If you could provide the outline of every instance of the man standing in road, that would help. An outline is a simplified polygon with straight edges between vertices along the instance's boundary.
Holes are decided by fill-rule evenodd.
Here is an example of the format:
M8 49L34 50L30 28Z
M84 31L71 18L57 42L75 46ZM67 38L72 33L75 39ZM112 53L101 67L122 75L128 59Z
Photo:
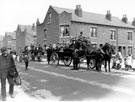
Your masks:
M6 47L2 47L1 49L1 53L2 53L0 56L0 72L1 86L1 90L2 100L5 101L6 101L6 80L8 77L8 73L12 70L10 69L15 69L15 65L12 55L8 54L7 48ZM13 84L9 83L10 84L9 87L9 93L12 98L14 98L13 92L14 88L14 84L12 83Z
M29 62L29 53L27 45L24 49L23 54L23 58L25 65L25 70L28 70Z
M78 70L79 68L78 69L79 59L79 53L78 49L75 49L74 53L73 51L73 69L70 70Z

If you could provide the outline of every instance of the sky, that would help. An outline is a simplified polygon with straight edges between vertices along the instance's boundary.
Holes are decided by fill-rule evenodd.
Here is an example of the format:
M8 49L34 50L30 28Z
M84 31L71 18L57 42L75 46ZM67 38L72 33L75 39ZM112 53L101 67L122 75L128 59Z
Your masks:
M135 18L135 0L0 0L0 35L5 35L5 32L14 32L17 28L18 24L25 25L33 25L31 24L36 23L37 18L39 18L39 21L42 23L44 19L48 9L50 5L58 7L73 9L75 9L77 4L81 5L82 10L84 11L96 13L105 15L109 9L113 17L114 16L119 17L120 19L122 18L124 14L126 14L128 18L128 21L132 22L133 18Z

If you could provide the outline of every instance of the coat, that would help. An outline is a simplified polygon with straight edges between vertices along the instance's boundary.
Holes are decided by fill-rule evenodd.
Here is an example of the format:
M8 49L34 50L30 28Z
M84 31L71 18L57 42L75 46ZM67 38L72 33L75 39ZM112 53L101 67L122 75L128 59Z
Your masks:
M0 55L0 78L6 78L8 74L8 72L12 69L16 67L14 61L13 57L11 57L13 56L9 54L6 56Z
M128 56L126 62L126 64L132 66L132 60L133 62L132 57L133 56Z

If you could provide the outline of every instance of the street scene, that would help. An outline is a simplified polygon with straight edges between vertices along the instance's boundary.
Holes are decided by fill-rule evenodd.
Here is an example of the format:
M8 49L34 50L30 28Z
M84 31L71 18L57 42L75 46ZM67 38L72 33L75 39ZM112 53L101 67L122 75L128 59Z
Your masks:
M57 66L53 65L48 65L46 59L43 60L45 61L39 62L30 62L30 66L29 66L27 71L25 70L24 63L17 63L17 69L19 72L21 76L22 81L22 85L20 86L16 86L15 91L15 95L16 97L10 101L10 97L8 97L8 101L11 102L18 102L18 98L21 101L19 102L26 101L42 102L47 101L84 101L99 102L103 101L104 102L109 102L107 101L114 102L118 102L122 101L125 102L129 101L130 102L134 102L135 98L135 92L134 94L135 88L134 89L135 81L135 72L131 71L119 70L111 69L111 73L106 73L104 72L104 68L102 68L102 72L97 72L93 70L89 71L86 70L85 64L82 65L82 68L77 71L69 70L73 67L72 65L68 67L64 66L61 62L61 65Z
M73 0L72 1L55 0L4 0L0 2L0 12L2 12L0 20L0 85L0 101L15 102L44 102L49 101L53 102L66 101L70 101L109 102L135 102L135 30L134 1L122 0L101 0L103 1L95 0Z

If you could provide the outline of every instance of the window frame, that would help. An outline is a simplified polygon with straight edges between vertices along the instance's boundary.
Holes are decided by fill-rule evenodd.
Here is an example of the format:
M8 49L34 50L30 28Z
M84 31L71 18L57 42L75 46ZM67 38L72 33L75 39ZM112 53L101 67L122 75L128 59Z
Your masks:
M49 19L48 23L49 25L52 21L52 13L50 11L48 14L48 21Z
M129 35L127 35L127 39L128 41L132 41L133 39L133 32L130 31L126 33Z
M48 39L47 38L47 28L44 28L44 40Z
M110 40L116 41L116 36L117 38L116 31L117 30L112 29L110 31Z
M133 46L128 46L128 54L132 54L133 52Z
M70 37L70 25L68 24L61 24L60 27L60 36L61 38ZM63 32L61 28L63 27ZM64 31L65 33L67 34L65 34L64 35ZM66 32L68 31L68 33L67 33ZM64 30L68 30L66 31Z
M90 26L89 29L90 33L90 37L95 38L97 38L97 27L93 26Z

